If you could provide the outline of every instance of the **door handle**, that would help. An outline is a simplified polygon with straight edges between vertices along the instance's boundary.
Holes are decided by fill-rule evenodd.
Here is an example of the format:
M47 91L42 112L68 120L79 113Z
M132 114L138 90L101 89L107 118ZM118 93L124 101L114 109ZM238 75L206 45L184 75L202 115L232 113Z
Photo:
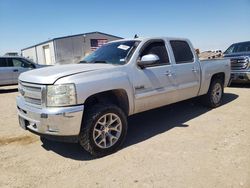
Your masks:
M18 72L18 69L14 69L13 72Z
M198 70L194 68L192 68L192 71L196 73L197 71L198 73Z
M166 71L164 74L167 76L171 77L172 76L172 72L170 71Z

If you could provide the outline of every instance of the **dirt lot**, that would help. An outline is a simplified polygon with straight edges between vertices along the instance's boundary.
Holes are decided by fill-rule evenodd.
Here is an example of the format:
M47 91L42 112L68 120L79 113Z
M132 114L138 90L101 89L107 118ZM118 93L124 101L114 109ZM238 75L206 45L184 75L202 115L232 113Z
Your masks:
M93 159L76 144L72 144L49 142L44 144L40 141L39 137L21 129L18 125L15 102L17 91L14 87L5 87L0 89L0 187L118 187L233 187L250 188L250 88L231 87L226 89L224 105L214 110L209 110L193 100L183 102L134 116L129 119L129 130L125 146L118 152L106 157L98 159Z

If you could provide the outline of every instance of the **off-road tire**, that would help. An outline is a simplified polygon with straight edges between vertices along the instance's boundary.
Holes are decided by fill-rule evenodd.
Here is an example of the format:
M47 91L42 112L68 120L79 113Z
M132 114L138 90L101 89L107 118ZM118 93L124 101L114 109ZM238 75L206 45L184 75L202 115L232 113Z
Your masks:
M202 103L206 106L210 108L215 108L221 105L223 96L224 94L224 90L223 81L220 79L216 78L212 80L208 91L206 95L202 96ZM221 96L219 101L214 101L213 96L213 91L217 83L218 84L219 84L221 88Z
M79 142L82 147L88 152L92 155L96 157L100 157L111 154L112 153L118 150L124 142L127 132L127 118L124 112L117 106L113 104L97 104L85 110L82 122L81 130L79 136ZM93 134L93 130L95 125L99 118L108 113L112 113L116 114L120 118L122 125L122 129L121 134L119 138L114 145L109 148L101 148L96 145L94 141Z

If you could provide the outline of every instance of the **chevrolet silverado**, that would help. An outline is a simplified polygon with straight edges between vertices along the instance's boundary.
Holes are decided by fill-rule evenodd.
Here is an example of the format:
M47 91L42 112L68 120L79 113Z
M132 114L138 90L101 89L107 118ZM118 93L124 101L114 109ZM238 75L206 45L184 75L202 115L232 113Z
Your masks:
M155 38L147 38L125 39L111 42L104 45L81 61L77 64L65 65L45 68L38 70L34 70L21 74L19 78L19 90L20 94L17 98L17 106L20 126L25 129L39 135L43 138L47 138L73 142L77 142L86 150L93 155L98 156L103 156L111 153L117 150L121 146L125 139L127 131L127 117L134 114L195 97L201 96L204 103L210 107L217 107L221 104L224 88L228 85L230 77L230 60L215 60L199 61L194 49L190 41L186 39L176 38L157 37Z

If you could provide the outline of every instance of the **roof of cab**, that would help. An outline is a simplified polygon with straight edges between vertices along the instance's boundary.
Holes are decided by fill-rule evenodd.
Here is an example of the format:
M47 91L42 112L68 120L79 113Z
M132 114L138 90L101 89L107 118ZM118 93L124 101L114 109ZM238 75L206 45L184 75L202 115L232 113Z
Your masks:
M121 39L109 42L109 43L123 41L132 41L130 40L136 41L140 41L151 40L158 39L173 40L188 40L187 38L171 37L141 37L137 38L129 38Z

